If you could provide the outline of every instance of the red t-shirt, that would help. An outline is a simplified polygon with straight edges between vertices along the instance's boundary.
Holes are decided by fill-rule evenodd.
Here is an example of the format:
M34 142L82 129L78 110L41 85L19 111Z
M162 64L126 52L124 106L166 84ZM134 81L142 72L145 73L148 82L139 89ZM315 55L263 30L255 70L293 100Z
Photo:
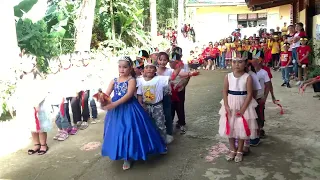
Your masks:
M281 67L283 67L287 66L290 59L291 56L292 58L292 53L288 51L289 52L281 52L280 55L280 63Z
M308 51L310 54L311 50L310 46L305 45L307 46L302 46L298 47L297 51L299 56L299 58L298 56L299 60L306 56ZM301 64L308 64L309 62L308 57L305 58L305 59L301 61Z
M262 70L263 68L266 72L267 71L269 78L272 79L273 78L270 68L266 66L262 66Z
M204 57L211 57L215 58L219 52L219 49L217 47L213 47L211 50L209 47L207 47L202 54L203 54Z

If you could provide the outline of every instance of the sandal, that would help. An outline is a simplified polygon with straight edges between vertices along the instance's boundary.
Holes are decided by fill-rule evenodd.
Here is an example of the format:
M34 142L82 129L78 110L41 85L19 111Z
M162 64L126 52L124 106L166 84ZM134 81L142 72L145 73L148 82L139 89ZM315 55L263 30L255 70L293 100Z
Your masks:
M235 162L238 163L242 161L243 161L243 152L237 152L237 154L234 159Z
M38 155L42 155L46 154L49 149L49 146L48 148L47 144L43 145L40 146L45 146L46 148L46 150L40 150L39 148Z
M236 153L235 151L230 150L230 152L227 156L226 154L226 159L227 161L231 161L235 159ZM232 155L231 156L231 154L232 154Z
M34 146L39 146L39 148L35 150L33 149L29 149L28 151L28 155L32 155L38 152L39 152L40 148L41 145L39 144L34 144Z
M124 161L123 166L123 170L127 170L131 168L131 162L129 161Z

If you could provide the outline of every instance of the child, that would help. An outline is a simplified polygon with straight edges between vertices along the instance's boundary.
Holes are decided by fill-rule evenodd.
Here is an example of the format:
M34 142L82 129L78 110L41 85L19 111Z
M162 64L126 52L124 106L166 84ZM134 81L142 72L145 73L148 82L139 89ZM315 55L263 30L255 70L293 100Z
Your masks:
M20 77L21 81L17 82L17 86L14 96L13 94L14 107L17 113L15 118L21 123L20 125L27 129L31 131L34 146L26 152L30 155L36 154L41 155L46 154L49 149L47 145L47 133L52 129L52 125L50 117L50 103L48 103L49 87L50 84L42 80L38 79L39 75L34 65L30 64L27 62L25 69ZM31 71L30 71L29 67L33 67Z
M229 138L230 149L230 153L225 157L229 161L233 160L236 162L241 162L243 159L243 151L244 141L250 138L257 138L257 131L258 127L255 118L256 120L257 115L255 111L255 108L257 105L256 101L252 98L252 86L253 88L251 75L245 72L246 61L239 58L237 58L232 61L232 66L233 72L226 75L224 80L223 99L221 102L222 106L219 112L220 116L219 127L219 133L221 136L225 136ZM236 150L235 143L235 138L239 139L238 143L238 147Z
M260 136L263 132L264 135L264 130L263 130L265 119L264 113L265 107L265 103L271 88L271 81L270 79L267 71L263 69L262 60L260 56L261 55L261 51L260 51L255 55L253 57L252 64L254 67L261 86L261 88L258 92L257 95L257 99L258 105L256 108L257 116L258 114L257 123L259 128L258 135L260 135L256 138L250 140L250 145L253 146L258 146L260 142Z
M181 134L185 134L186 133L185 126L186 125L185 118L185 110L184 106L185 100L185 89L188 83L191 76L195 76L199 74L198 72L188 72L188 74L187 78L181 75L180 76L181 71L178 75L176 74L172 74L172 76L177 76L175 77L171 77L171 81L170 85L172 94L172 122L173 120L176 112L178 117L178 121L175 128L179 128ZM172 56L173 57L171 62L170 63L171 68L174 69L180 68L181 64L183 64L181 60L182 56L182 49L179 47L177 47L173 49ZM183 71L185 70L180 70Z
M190 69L193 70L197 70L199 68L200 64L199 60L195 53L193 53L195 52L191 50L190 53L190 55L188 59L188 64L190 65Z
M165 153L167 150L164 142L156 128L146 112L134 96L134 92L136 91L136 82L133 67L133 63L130 57L125 56L125 57L120 58L118 67L120 77L111 81L107 90L106 95L110 96L110 95L114 90L114 95L110 104L109 104L102 108L109 111L108 112L105 118L104 137L102 148L102 156L108 156L112 160L117 160L124 159L123 170L126 170L130 168L132 160L139 160L141 159L146 160L148 154L154 154Z
M234 43L232 42L232 38L230 37L228 38L227 39L227 43L225 43L226 48L226 52L225 59L227 69L230 69L231 67L230 61L232 60L232 54L234 50L233 51L234 47Z
M220 43L219 47L218 47L220 52L219 59L219 61L220 65L219 65L221 69L225 69L225 60L226 48L225 44L223 40L221 40Z
M280 43L278 42L279 40L278 36L276 35L275 34L272 40L269 45L270 49L271 47L272 61L271 61L273 69L275 69L275 67L278 63L280 54Z
M167 139L172 141L172 136L167 134L165 123L165 117L163 105L164 92L165 88L169 86L169 76L156 76L156 61L152 61L151 58L148 62L147 59L144 63L145 69L145 77L141 78L137 92L138 98L139 103L146 109L149 115L156 124L161 135L164 141L167 142Z
M299 69L298 75L298 79L301 83L302 82L304 78L305 81L307 79L308 71L308 66L309 62L308 57L311 52L311 48L307 44L308 39L306 37L302 37L300 38L301 46L297 48L298 65ZM303 73L303 78L302 76Z
M189 77L190 73L191 75L192 73L185 72L183 69L179 68L172 69L166 67L169 61L169 57L167 53L163 52L160 52L158 57L158 61L157 75L160 76L166 76L170 77L170 80L174 80L177 75L179 75L181 77ZM165 92L165 94L163 100L164 111L166 122L166 124L167 134L171 136L168 137L167 135L167 144L170 144L174 138L170 139L173 134L173 121L171 113L171 92L169 87Z
M286 86L287 88L291 88L290 83L290 67L293 67L292 60L292 54L287 50L290 48L290 44L288 43L284 43L283 47L284 51L280 53L280 60L278 64L278 67L280 67L282 74L283 84L280 86Z

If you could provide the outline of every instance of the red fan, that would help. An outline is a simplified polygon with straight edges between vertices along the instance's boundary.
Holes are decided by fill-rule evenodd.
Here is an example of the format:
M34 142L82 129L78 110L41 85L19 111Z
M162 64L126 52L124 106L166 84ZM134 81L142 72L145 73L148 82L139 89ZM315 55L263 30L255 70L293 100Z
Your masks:
M107 94L103 93L101 89L99 89L98 93L94 94L93 97L100 103L102 107L107 105L107 104L111 103L111 99Z

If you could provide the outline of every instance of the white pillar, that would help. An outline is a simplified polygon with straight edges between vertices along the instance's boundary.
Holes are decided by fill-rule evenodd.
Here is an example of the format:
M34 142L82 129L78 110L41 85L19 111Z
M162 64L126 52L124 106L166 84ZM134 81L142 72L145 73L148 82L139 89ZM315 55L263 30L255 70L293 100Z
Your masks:
M177 39L179 47L182 43L183 45L182 41L183 43L183 34L181 32L182 26L183 28L184 20L184 2L186 1L182 0L178 0L178 31L177 29L178 33L178 39Z
M150 0L150 14L151 30L151 36L152 44L155 48L157 45L157 18L156 1L157 0Z
M8 1L1 1L0 4L0 20L1 24L0 33L0 39L2 40L0 43L0 52L1 56L3 56L0 60L1 65L0 72L3 73L7 73L7 71L11 68L18 62L20 50L18 46L17 39L15 20L14 14L13 3L12 3Z
M77 31L76 35L75 50L83 52L84 51L90 51L90 47L92 35L92 31L94 20L94 13L96 2L96 0L84 0L82 3L79 18L76 22L77 26L76 31Z

